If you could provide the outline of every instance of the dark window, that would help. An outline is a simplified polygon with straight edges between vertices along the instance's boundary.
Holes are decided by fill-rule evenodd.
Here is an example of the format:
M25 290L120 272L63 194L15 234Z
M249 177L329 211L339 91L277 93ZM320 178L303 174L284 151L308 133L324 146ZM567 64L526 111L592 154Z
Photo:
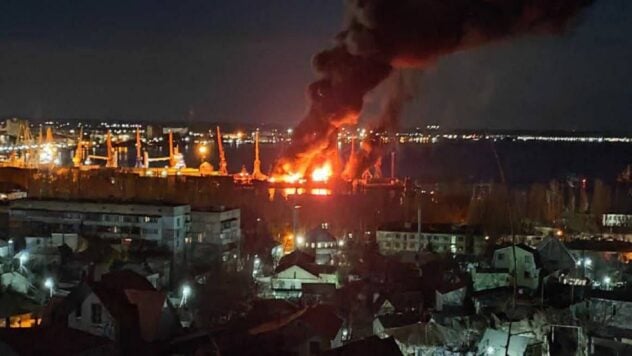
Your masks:
M92 323L99 324L102 322L102 307L101 305L97 303L93 303L91 306L91 319Z
M81 318L82 314L82 304L78 304L80 305L77 305L77 307L75 311L75 315L77 318Z
M524 277L525 279L529 279L532 278L530 272L528 271L524 271Z
M498 261L502 261L504 258L504 253L498 253L497 255L497 259Z
M309 349L310 347L310 353L311 355L315 355L320 354L321 350L320 349L320 343L317 341L311 341L310 344Z

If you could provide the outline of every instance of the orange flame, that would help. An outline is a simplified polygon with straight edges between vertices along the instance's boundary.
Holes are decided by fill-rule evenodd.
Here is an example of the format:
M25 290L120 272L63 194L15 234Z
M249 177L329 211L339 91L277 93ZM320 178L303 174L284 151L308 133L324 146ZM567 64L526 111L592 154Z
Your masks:
M311 178L313 182L326 182L332 177L333 173L333 171L331 163L327 162L325 164L318 168L314 169L311 175Z

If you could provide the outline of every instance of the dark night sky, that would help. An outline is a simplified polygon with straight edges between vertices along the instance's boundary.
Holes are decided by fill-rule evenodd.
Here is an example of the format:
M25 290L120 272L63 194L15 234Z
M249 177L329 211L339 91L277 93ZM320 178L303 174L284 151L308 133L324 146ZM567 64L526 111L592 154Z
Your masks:
M33 117L118 118L157 120L184 120L192 111L194 120L246 122L273 122L291 125L299 121L305 108L304 88L313 78L310 66L310 56L329 44L343 21L343 4L334 0L153 0L76 0L37 1L23 0L2 0L0 4L0 115L21 115ZM444 58L423 75L418 95L405 112L405 126L420 126L435 122L447 127L494 128L632 130L632 3L628 0L599 0L584 12L575 28L560 37L526 38Z

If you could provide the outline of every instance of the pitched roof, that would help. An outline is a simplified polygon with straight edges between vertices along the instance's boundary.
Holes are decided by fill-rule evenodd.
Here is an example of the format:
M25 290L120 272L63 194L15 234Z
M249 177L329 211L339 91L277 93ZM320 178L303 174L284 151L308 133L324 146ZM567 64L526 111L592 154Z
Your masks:
M315 263L315 258L314 256L303 251L297 249L291 253L286 255L281 258L277 267L275 271L278 272L284 270L293 265L300 264L304 264L306 265Z
M408 325L416 324L421 322L421 316L417 313L399 313L393 314L381 315L377 317L380 322L385 329L400 327Z
M327 230L320 227L316 227L308 232L305 237L306 242L314 243L321 242L336 242L336 238Z
M159 330L159 325L162 313L166 300L166 293L155 291L149 291L133 290L127 289L125 293L129 302L137 307L139 323L142 338L147 341L152 341L157 339Z
M249 330L249 334L254 335L277 331L286 327L291 327L295 322L299 321L308 325L316 334L330 339L334 338L342 326L343 321L337 316L333 307L325 305L315 305L317 306L303 308L294 313L259 325Z
M273 319L280 319L286 316L296 313L299 309L299 307L283 299L258 299L252 302L252 308L245 317L245 324L248 326L252 326L259 325Z
M109 289L120 290L130 289L139 290L155 290L152 284L143 276L131 270L120 270L118 271L114 271L104 274L101 278L100 284Z
M402 354L394 338L390 337L381 340L378 336L372 336L367 338L352 342L343 346L323 352L321 355L326 356L360 356L369 355L392 356L401 356Z
M393 337L398 341L408 345L423 346L446 346L452 343L459 343L459 338L458 331L442 326L435 322L432 321L427 323L417 323L395 328L388 331L388 334Z
M319 334L330 339L334 339L343 324L343 320L338 317L333 306L319 304L313 307L307 309L305 313L300 318L301 321L308 324L311 328Z

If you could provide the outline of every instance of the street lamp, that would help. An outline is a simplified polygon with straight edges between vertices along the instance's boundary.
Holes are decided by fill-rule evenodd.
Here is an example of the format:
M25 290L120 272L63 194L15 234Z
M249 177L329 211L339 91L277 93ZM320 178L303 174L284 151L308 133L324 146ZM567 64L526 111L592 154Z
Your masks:
M606 289L609 289L609 286L611 282L611 277L607 276L606 275L603 279L603 283L604 283Z
M297 246L303 246L305 242L305 238L302 236L300 235L296 237L296 240Z
M48 279L47 277L44 283L44 286L48 289L49 289L51 299L53 295L54 286L54 282L52 278L48 277Z
M188 299L190 296L192 291L190 286L188 284L184 284L182 288L182 296L180 304L180 308L181 307L186 304Z

